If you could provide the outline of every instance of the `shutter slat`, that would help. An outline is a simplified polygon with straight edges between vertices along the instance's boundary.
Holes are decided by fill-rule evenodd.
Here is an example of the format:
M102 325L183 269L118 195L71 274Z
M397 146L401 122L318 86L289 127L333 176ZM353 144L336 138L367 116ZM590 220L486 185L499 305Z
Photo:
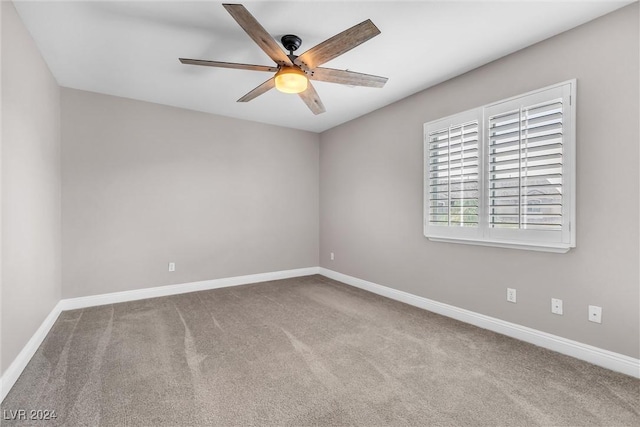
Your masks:
M560 172L561 176L562 167L562 163L552 163L550 164L546 164L526 166L522 166L511 168L492 170L490 172L491 177L495 177L497 179L504 178L504 175L511 175L516 174L515 178L519 175L525 177L555 175L554 172Z
M434 151L434 153L430 154L430 158L440 158L445 157L445 158L449 156L449 152L447 151L442 151L443 154ZM464 154L473 154L475 153L477 158L478 149L477 146L476 147L463 150L462 151L464 157Z
M527 154L525 158L529 164L534 162L539 163L545 162L543 164L562 164L562 153L544 154L532 155L528 155L529 151L527 149Z
M538 160L542 157L547 156L555 156L562 157L561 144L553 144L558 146L552 148L544 147L526 148L527 155L524 156L520 154L520 150L512 150L508 153L490 154L490 165L499 164L507 162L519 161L522 158L527 158L533 160ZM547 152L552 151L551 154Z
M509 129L504 129L503 132L491 132L490 137L492 144L503 144L511 142L515 140L518 141L520 136L520 130L518 126L514 128L510 127Z
M506 198L514 198L514 197L518 198L520 193L520 187L509 187L511 188L502 189L504 188L496 189L492 189L489 191L493 194L491 194L491 202L495 199ZM503 194L494 194L499 191ZM504 194L505 193L509 193L508 194Z
M529 106L526 110L530 118L535 118L539 116L553 114L556 112L562 113L563 109L563 105L560 99L534 106Z
M550 114L546 114L531 118L528 119L527 122L529 126L539 126L540 124L553 122L554 123L562 123L562 113L558 112L551 112Z
M490 119L490 123L498 123L506 121L512 119L517 121L519 118L519 110L511 110L509 111L493 115Z
M531 138L549 135L557 135L562 133L562 123L554 123L554 124L535 126L523 127L523 133L524 135L526 130L526 137Z
M450 145L449 147L449 151L450 153L454 153L460 151L465 147L476 147L477 145L477 139L473 139L473 140L466 141L468 140L462 141L458 140Z
M540 147L549 147L550 150L553 144L557 149L558 144L561 148L562 134L558 133L556 134L551 134L542 136L526 138L526 144L529 150ZM520 141L516 139L513 141L490 145L490 155L500 155L507 151L519 151Z

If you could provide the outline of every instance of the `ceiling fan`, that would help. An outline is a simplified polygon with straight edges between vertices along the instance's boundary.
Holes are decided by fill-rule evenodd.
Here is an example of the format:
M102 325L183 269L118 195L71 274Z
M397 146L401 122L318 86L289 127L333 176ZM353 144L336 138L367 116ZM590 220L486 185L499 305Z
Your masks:
M300 56L294 54L303 41L298 36L289 34L282 37L281 42L289 52L288 56L277 43L242 4L222 4L236 21L263 51L275 62L277 66L269 66L180 58L180 62L184 64L270 72L275 72L274 76L240 98L237 102L248 102L275 87L280 91L286 93L297 93L313 113L317 115L326 111L324 106L310 80L350 85L382 88L388 79L383 77L344 70L320 67L323 64L380 34L380 30L370 20L366 20L336 35L308 50Z

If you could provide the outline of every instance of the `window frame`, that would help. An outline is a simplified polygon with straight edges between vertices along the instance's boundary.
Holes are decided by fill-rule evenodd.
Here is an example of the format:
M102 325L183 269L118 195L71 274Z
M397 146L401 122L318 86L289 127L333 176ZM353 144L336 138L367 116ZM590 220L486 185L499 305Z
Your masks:
M576 94L577 79L573 79L494 102L469 110L428 122L423 125L423 233L430 241L468 244L561 253L565 253L576 246L576 229L575 225L576 211ZM489 161L488 116L487 111L530 99L552 100L551 93L559 90L563 100L563 113L562 160L562 226L560 231L553 232L525 229L500 229L489 226ZM478 227L458 227L429 225L430 208L429 187L430 183L429 166L429 134L446 126L462 125L473 120L478 120L479 136L478 146L479 164L479 190ZM551 240L552 233L556 233Z

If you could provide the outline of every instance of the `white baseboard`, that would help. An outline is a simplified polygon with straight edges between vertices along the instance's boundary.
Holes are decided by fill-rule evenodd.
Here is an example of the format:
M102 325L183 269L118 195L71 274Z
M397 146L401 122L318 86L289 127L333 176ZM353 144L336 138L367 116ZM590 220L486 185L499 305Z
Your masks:
M17 380L45 338L62 311L60 300L55 306L18 355L9 366L0 378L0 402L2 402Z
M0 402L2 402L13 386L49 332L55 322L62 311L150 298L173 295L205 290L263 282L310 275L319 274L319 266L306 268L272 272L210 280L142 289L60 300L12 363L0 378Z
M327 269L320 266L319 274L361 289L467 323L533 344L545 348L586 361L599 366L635 377L640 379L640 360L624 355L606 350L509 322L432 300Z
M82 297L66 299L61 300L62 310L70 310L117 303L159 297L193 292L263 282L310 275L319 274L319 267L304 268L232 277L156 287Z

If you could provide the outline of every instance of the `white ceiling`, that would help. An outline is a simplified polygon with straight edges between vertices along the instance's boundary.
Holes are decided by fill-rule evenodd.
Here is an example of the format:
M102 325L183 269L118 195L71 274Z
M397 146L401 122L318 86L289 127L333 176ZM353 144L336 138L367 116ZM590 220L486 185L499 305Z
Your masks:
M218 2L117 1L45 2L15 1L16 8L34 38L57 81L62 86L130 98L311 131L321 132L484 64L610 12L634 1L411 1L342 1L247 1L242 3L276 40L290 32L304 39L298 54L369 17L382 33L324 66L390 77L383 89L355 87L319 82L314 84L328 112L315 117L298 97L273 90L248 103L236 103L237 99L270 77L269 73L182 65L178 57L269 65L273 64Z

